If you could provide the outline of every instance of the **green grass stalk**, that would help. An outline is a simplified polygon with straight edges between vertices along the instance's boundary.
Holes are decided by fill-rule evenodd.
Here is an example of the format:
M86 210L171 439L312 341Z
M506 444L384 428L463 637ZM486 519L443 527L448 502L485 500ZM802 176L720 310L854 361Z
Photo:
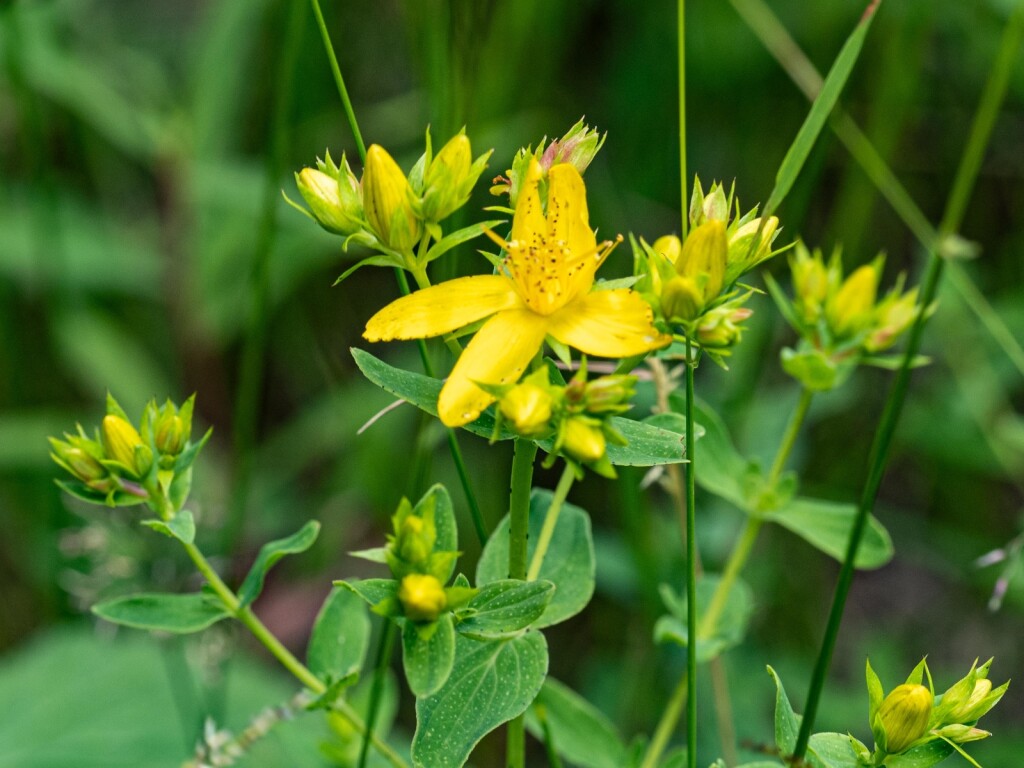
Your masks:
M802 722L792 760L799 764L806 752L842 618L853 574L855 558L868 517L874 505L884 472L892 439L908 388L911 364L917 353L927 318L922 312L913 326L901 367L892 386L871 451L868 474L837 585L823 641L813 673ZM1020 3L1008 23L973 122L967 143L953 183L939 231L939 237L931 248L921 301L923 306L929 306L935 297L945 262L937 245L959 229L997 116L1002 105L1014 59L1024 43L1024 3Z

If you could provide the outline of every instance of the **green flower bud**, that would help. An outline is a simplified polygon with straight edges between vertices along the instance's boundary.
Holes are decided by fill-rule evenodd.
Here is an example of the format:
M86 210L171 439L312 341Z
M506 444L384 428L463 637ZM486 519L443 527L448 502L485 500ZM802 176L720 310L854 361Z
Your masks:
M629 402L635 393L636 376L628 375L606 375L593 380L586 383L583 399L586 411L592 414L611 414L622 413L630 408Z
M591 419L584 417L571 416L564 422L561 445L562 449L571 457L583 463L592 463L600 461L606 454L607 442L600 424Z
M447 599L443 585L436 577L425 574L411 573L402 578L398 593L398 597L406 617L413 621L435 621L446 607Z
M398 251L409 251L419 242L422 232L421 222L414 212L410 200L412 193L408 180L392 157L381 147L375 144L368 149L362 183L363 206L367 220L381 242Z
M682 250L682 243L677 235L667 235L657 238L652 247L654 251L664 256L673 264L677 262Z
M555 165L562 163L572 164L582 176L602 146L604 139L596 129L592 129L580 119L561 139L553 140L538 158L545 172Z
M395 549L396 555L404 562L415 565L421 565L425 564L433 549L434 539L422 518L414 514L409 515L402 520L398 527Z
M682 277L691 279L700 291L702 302L701 308L716 298L723 289L728 250L725 224L718 220L709 220L692 231L683 244L682 250L676 264L676 271Z
M189 436L186 431L186 424L174 409L173 404L163 409L154 426L154 441L159 452L164 455L175 456L181 452L188 440Z
M730 283L771 256L771 246L778 233L779 219L773 216L765 221L762 227L762 218L754 218L736 229L728 238L727 275L727 283ZM758 243L754 245L754 237L758 237Z
M869 352L879 352L892 346L904 332L908 330L916 319L920 308L917 304L917 287L901 295L898 287L886 296L875 308L872 329L864 343L864 348Z
M427 221L438 222L444 219L467 202L474 186L485 168L490 151L473 161L470 141L462 132L449 141L434 157L425 173L422 212Z
M819 251L811 256L803 245L798 243L795 253L790 259L790 265L795 296L794 305L804 322L813 325L820 315L829 290L829 275Z
M702 316L696 334L696 339L704 348L721 349L726 349L733 346L739 342L742 336L743 328L741 323L754 314L751 309L739 306L732 306L732 301L709 312Z
M973 689L967 697L958 697L959 700L947 701L946 696L943 697L943 704L953 704L953 708L946 714L943 720L949 723L966 723L976 721L990 708L986 699L992 691L992 682L986 678L982 678L975 681Z
M518 434L528 437L539 436L549 431L551 427L550 422L552 415L553 398L550 389L529 381L525 381L511 388L499 401L499 408L502 415Z
M106 457L120 464L136 477L141 477L149 471L152 463L152 454L150 449L145 445L136 429L124 419L114 414L109 414L103 418L101 426L101 440Z
M340 170L341 177L335 177L321 170L306 167L296 175L296 183L300 192L318 223L326 230L341 235L351 235L363 229L363 208L358 186L343 157L343 170Z
M662 312L667 320L684 322L696 319L704 307L701 293L694 278L676 276L664 284L661 293L661 302Z
M876 264L869 264L859 268L850 275L826 305L826 316L836 336L843 336L855 333L871 322L880 270Z
M93 442L80 437L65 435L69 438L68 442L50 438L50 442L53 449L51 456L55 462L84 484L93 489L104 493L108 492L115 487L116 482L107 469L100 462L95 454L97 446L91 451L86 448L84 444Z
M933 731L937 735L956 743L961 744L984 739L992 735L991 732L964 724L954 723Z
M927 732L934 700L931 692L926 686L911 684L903 684L893 689L883 701L877 715L884 730L886 741L885 749L888 754L897 754L906 750Z

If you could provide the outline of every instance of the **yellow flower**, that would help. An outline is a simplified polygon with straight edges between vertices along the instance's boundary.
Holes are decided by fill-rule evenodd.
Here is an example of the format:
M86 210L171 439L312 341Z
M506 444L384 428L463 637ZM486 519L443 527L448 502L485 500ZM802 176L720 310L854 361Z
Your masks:
M517 201L510 241L501 243L508 253L500 274L459 278L417 292L388 305L369 320L364 335L370 342L439 336L486 318L485 322L463 352L440 393L437 413L447 426L459 426L473 421L496 398L477 386L476 382L494 386L517 381L549 336L588 355L617 358L642 354L670 343L671 337L657 332L649 305L632 289L592 290L596 271L614 245L610 241L598 244L589 224L584 182L575 167L564 163L553 166L548 173L548 207L544 214L538 187L543 171L534 159Z
M442 584L436 577L426 574L411 573L401 580L398 596L407 618L414 621L435 621L444 609L447 603L446 595Z

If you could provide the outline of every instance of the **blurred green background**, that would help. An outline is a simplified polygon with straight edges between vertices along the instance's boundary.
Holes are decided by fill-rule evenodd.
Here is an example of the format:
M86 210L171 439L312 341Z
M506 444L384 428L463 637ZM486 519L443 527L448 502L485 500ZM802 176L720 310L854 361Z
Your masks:
M297 198L291 174L328 149L357 158L311 11L301 0L186 1L11 0L0 5L0 747L0 766L176 766L189 754L206 713L237 728L265 706L285 702L295 688L243 638L218 629L190 642L159 641L95 625L86 610L96 599L141 588L184 589L197 583L171 543L133 526L134 512L82 508L57 490L45 436L99 421L108 388L133 415L151 398L198 396L196 424L216 430L198 465L193 505L201 520L201 542L231 579L241 577L261 543L316 516L325 527L314 551L275 570L257 610L289 646L299 650L332 578L372 573L346 551L376 545L401 494L417 495L436 479L450 486L461 516L467 572L478 552L442 432L405 407L357 437L356 430L390 399L360 377L348 353L370 314L397 294L391 273L365 268L336 288L332 281L356 257L284 203L281 190ZM495 150L485 179L504 171L517 147L560 135L582 115L609 136L587 177L592 221L603 233L632 232L650 239L679 229L674 3L409 0L405 2L325 3L324 12L366 141L384 144L407 170L422 151L426 124L439 144L465 124L476 151ZM1021 534L1024 463L1024 377L957 291L945 290L924 345L934 364L916 373L877 512L896 542L894 562L855 581L819 725L867 738L864 656L892 686L926 653L940 688L961 677L976 657L996 656L993 679L1024 678L1024 582L1014 565L1001 611L986 609L1002 564L980 571L973 561ZM937 223L1012 0L884 3L842 100L930 220ZM651 729L683 663L682 650L651 645L660 582L681 580L677 524L663 492L633 493L643 475L624 471L619 486L591 477L570 498L592 512L598 545L598 594L586 613L551 632L552 673L589 697L630 736ZM732 181L745 208L767 197L779 164L807 111L806 101L728 2L693 0L688 5L688 167L705 181ZM741 736L750 756L771 740L772 685L763 665L779 668L799 710L839 566L788 533L773 529L761 541L747 575L758 600L750 640L726 658ZM826 131L782 210L783 237L829 248L842 242L848 266L887 251L887 283L902 269L918 275L923 250L835 137ZM1024 61L1018 61L961 233L983 249L964 269L1013 337L1024 335ZM705 366L697 390L721 410L745 453L770 457L797 392L777 367L778 349L793 340L767 297L758 299L755 320L728 373ZM818 398L793 461L809 493L842 501L857 498L890 374L860 370L842 391ZM825 72L863 10L863 3L771 0L770 6L819 69ZM317 715L275 730L242 765L327 765L316 744L328 736ZM972 750L983 766L1016 766L1024 748L1024 702L1016 685L984 724L997 736ZM462 440L488 522L495 523L506 506L508 451L467 436ZM722 560L741 521L739 513L711 497L700 499L700 540L708 564ZM437 278L486 268L471 247L437 265ZM718 755L710 705L702 702L703 763ZM476 752L475 765L498 765L501 737L492 737ZM483 182L463 216L470 222L492 201ZM373 350L416 368L412 344ZM399 706L400 727L412 728L409 696ZM629 270L624 248L606 275ZM772 270L787 285L783 259Z

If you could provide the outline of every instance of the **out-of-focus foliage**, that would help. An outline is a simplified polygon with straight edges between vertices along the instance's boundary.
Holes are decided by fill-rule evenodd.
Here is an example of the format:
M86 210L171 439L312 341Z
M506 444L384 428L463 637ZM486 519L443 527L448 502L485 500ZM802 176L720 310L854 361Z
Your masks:
M187 572L168 542L134 527L130 511L100 516L64 499L52 483L45 437L100 411L108 387L134 417L149 399L197 397L196 429L216 425L194 492L207 541L237 585L263 540L289 533L313 513L324 525L312 556L271 576L258 610L289 645L301 648L329 579L368 572L343 553L377 540L400 496L418 497L435 480L458 487L440 429L411 444L421 416L405 405L357 436L357 429L390 401L359 375L349 353L367 318L397 294L387 270L362 270L334 289L336 274L359 258L284 204L280 189L294 196L292 173L326 150L358 158L306 3L280 0L103 3L96 0L14 0L0 6L0 531L0 652L0 692L29 675L54 643L84 643L45 635L96 600L150 587L181 588ZM587 176L592 218L609 235L630 230L650 240L679 228L673 3L411 0L324 7L365 138L386 146L406 171L422 150L423 123L447 137L465 125L477 151L495 150L485 179L503 172L519 144L559 135L582 115L609 135ZM1019 533L1024 495L1024 381L956 291L945 290L924 342L933 364L917 373L877 513L894 537L896 559L882 570L857 575L821 728L841 728L862 718L860 676L867 653L890 677L928 652L935 668L961 668L978 654L995 655L1008 678L1021 677L1024 579L1011 580L1001 613L985 613L998 570L977 571L971 563ZM938 220L1011 0L965 3L909 0L884 4L842 101L930 219ZM595 480L577 492L596 521L597 599L588 612L551 632L552 645L572 639L573 657L552 657L552 674L597 704L628 735L653 721L683 660L677 649L650 644L661 580L679 582L678 527L661 492L610 494ZM728 2L688 2L690 173L736 182L744 199L764 199L808 105ZM730 656L729 677L757 694L736 700L741 740L770 744L771 679L762 672L767 658L786 680L806 679L830 594L834 563L795 537L773 529L759 546L745 579L757 586L750 642ZM825 134L779 214L787 241L798 235L828 251L839 242L850 269L886 250L886 275L920 272L920 247L839 143ZM1024 62L1019 61L961 234L983 249L965 268L1016 338L1024 338L1024 152ZM795 341L766 297L759 297L745 342L729 360L729 376L706 365L699 390L733 417L729 427L746 455L770 456L796 394L778 364L778 349ZM819 397L793 463L818 482L807 494L846 503L858 494L889 373L862 369L842 392ZM827 67L861 12L860 4L774 0L770 5L819 68ZM985 721L999 736L972 753L984 765L1006 765L1024 746L1020 699L1008 700ZM467 437L463 441L487 522L495 526L506 509L504 466ZM165 711L166 731L152 735L139 715L138 740L101 748L186 755L198 722L177 726ZM712 560L728 548L741 516L708 496L700 508L700 536ZM163 672L132 649L110 651L142 702ZM483 258L464 247L435 264L438 279L484 268ZM56 713L77 718L82 706L35 681ZM284 62L287 35L301 35L297 59ZM454 499L461 527L471 530L463 498ZM640 485L641 474L625 469L621 487ZM481 182L470 206L492 204ZM707 760L718 755L708 719ZM612 257L609 274L629 267Z

